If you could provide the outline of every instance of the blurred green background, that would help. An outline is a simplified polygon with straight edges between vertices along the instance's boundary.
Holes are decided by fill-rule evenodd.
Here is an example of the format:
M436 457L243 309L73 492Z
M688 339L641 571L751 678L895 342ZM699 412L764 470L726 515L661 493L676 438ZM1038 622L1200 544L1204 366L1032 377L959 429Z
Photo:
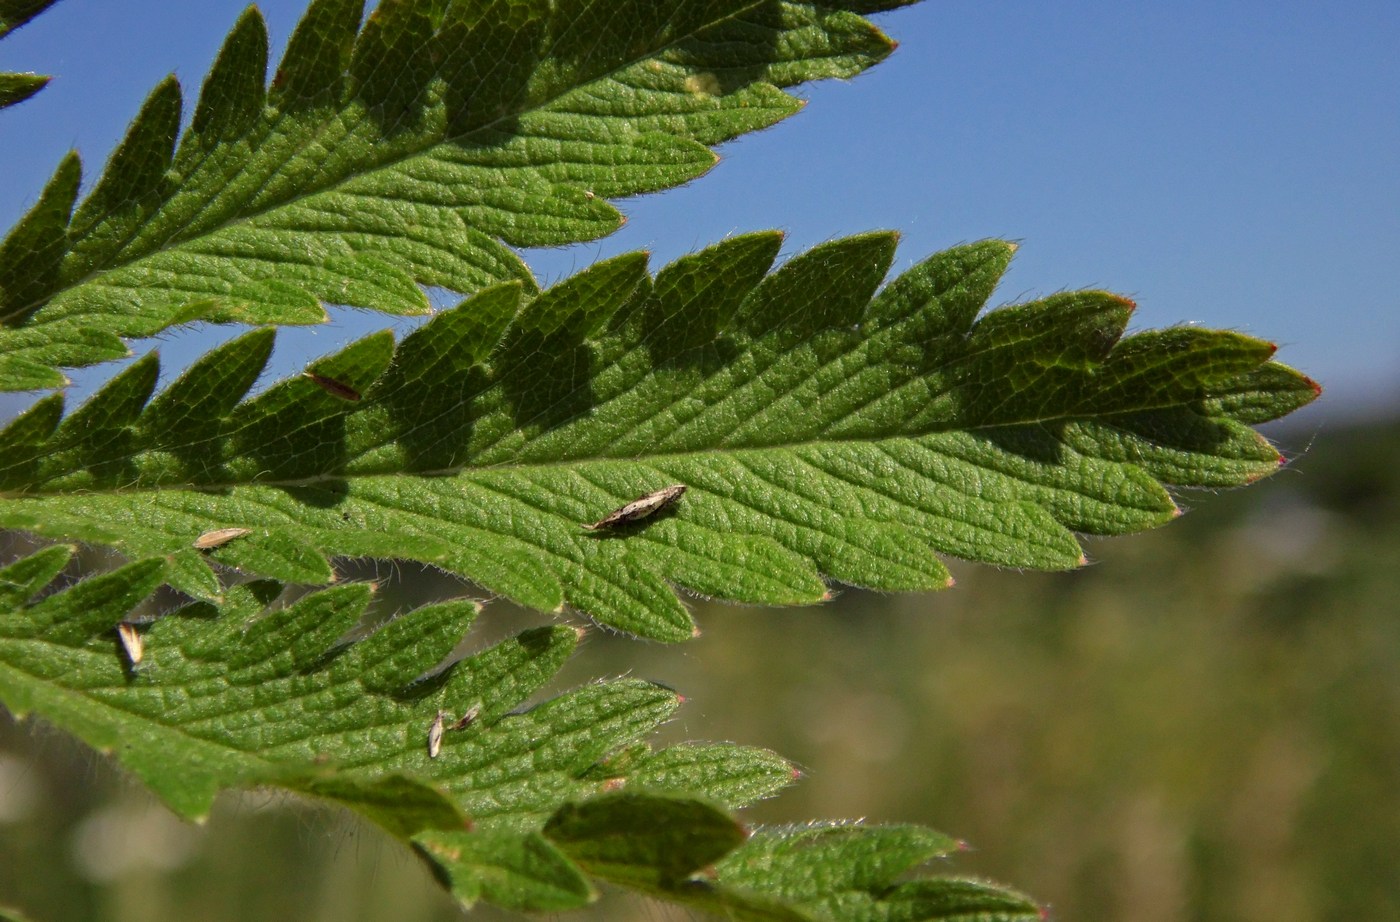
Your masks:
M1400 919L1400 473L1400 423L1317 423L1270 432L1283 447L1299 453L1281 474L1248 490L1183 498L1196 512L1152 534L1089 543L1093 567L1071 574L1017 573L954 563L958 587L940 594L885 596L849 591L825 607L775 611L697 603L701 639L673 648L593 632L554 690L606 675L629 674L665 682L690 699L660 739L728 740L771 748L802 764L808 777L747 815L762 823L845 817L921 822L969 841L971 848L947 868L1011 883L1048 903L1056 919L1153 921ZM224 796L204 828L177 821L110 763L50 727L0 714L0 905L14 905L36 920L453 919L460 914L409 852L339 811L260 792ZM614 895L581 919L694 918L654 903ZM416 602L453 587L440 577L406 574L387 601ZM525 614L493 604L487 631L518 628Z

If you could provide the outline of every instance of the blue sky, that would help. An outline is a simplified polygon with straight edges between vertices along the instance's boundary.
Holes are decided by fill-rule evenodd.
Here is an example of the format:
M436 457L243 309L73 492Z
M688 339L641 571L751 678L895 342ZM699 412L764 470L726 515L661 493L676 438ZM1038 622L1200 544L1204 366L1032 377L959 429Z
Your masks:
M1023 248L995 300L1002 303L1075 287L1109 287L1139 301L1138 327L1189 322L1244 330L1280 343L1279 358L1320 380L1328 390L1316 411L1353 414L1400 398L1400 288L1392 278L1400 261L1400 6L1392 0L1325 5L1305 2L947 2L931 1L877 18L901 46L889 61L853 81L802 88L808 109L771 130L726 145L716 170L681 190L620 203L630 220L624 231L599 243L526 256L544 280L555 280L607 254L649 247L654 266L737 232L776 226L789 233L789 253L850 232L889 227L903 232L898 268L950 244L993 236L1018 240ZM64 150L78 148L92 178L154 82L174 71L192 99L227 30L245 4L233 0L67 0L0 44L0 69L52 72L56 81L35 99L0 115L0 224L9 227L33 198ZM282 336L277 371L290 374L312 353L330 352L384 321L360 313L341 325ZM277 54L305 4L304 0L262 2ZM159 344L167 360L186 361L209 340L175 335ZM81 391L109 373L76 375Z

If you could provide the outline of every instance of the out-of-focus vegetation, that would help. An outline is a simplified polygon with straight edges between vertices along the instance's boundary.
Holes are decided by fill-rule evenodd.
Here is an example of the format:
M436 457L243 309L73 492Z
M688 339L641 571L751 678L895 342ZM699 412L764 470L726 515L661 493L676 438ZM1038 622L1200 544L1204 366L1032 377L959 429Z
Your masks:
M1311 448L1271 481L1236 493L1185 498L1201 510L1156 533L1091 544L1098 565L1073 574L1020 574L958 566L959 587L942 594L879 597L852 591L822 608L775 611L699 605L702 639L673 648L596 634L566 672L572 684L600 674L627 672L673 684L691 699L667 737L733 740L770 747L806 765L807 779L750 814L757 821L784 822L839 815L924 822L972 843L954 868L1011 883L1047 901L1063 920L1287 922L1400 919L1400 423L1321 429ZM205 829L183 826L102 760L55 732L0 716L0 905L15 904L35 919L451 919L458 913L409 853L333 810L251 795L225 798ZM609 902L592 917L658 919L668 912L653 904ZM419 598L442 583L427 578L402 587ZM1275 433L1294 449L1313 436ZM498 624L518 614L496 606Z

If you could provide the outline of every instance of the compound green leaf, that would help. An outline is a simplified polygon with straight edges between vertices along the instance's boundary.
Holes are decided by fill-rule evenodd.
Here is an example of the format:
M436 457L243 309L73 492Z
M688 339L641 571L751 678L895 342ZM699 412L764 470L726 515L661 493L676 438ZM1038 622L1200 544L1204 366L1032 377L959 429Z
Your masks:
M231 589L221 607L197 602L159 620L132 620L129 614L164 578L164 561L143 560L30 602L68 558L67 547L40 551L0 571L6 606L0 613L0 701L18 716L36 711L100 749L111 752L177 811L191 817L204 816L219 789L272 783L349 806L405 839L425 829L463 831L469 824L497 835L535 833L562 804L625 784L633 772L660 791L669 779L647 763L662 756L640 741L679 704L674 691L631 679L589 685L523 710L522 705L551 679L575 647L577 632L564 626L525 631L456 662L451 655L480 608L474 601L445 602L406 613L354 641L372 592L369 584L349 583L281 604L278 584L257 581ZM770 794L791 778L791 767L767 753L722 746L707 759L704 746L689 746L678 762L733 765L727 775L747 774L750 795ZM446 724L438 751L429 742L429 732L440 711ZM685 791L717 783L714 771L686 779ZM117 624L137 634L136 648L118 638ZM760 761L767 764L769 784L754 784ZM628 752L625 764L610 758Z
M140 359L65 418L55 400L42 402L0 434L0 523L61 540L110 544L131 558L168 557L168 580L198 597L218 595L212 563L291 582L328 583L334 555L409 558L444 567L523 604L550 612L566 604L606 624L658 639L685 640L695 628L672 587L748 603L797 604L822 600L832 581L889 591L940 588L950 583L939 554L1026 568L1072 568L1085 562L1078 534L1118 535L1163 524L1180 513L1168 488L1242 485L1276 470L1281 456L1249 426L1287 413L1316 396L1314 383L1271 360L1273 345L1240 334L1191 328L1123 334L1134 305L1105 291L1073 292L981 313L1013 252L994 240L938 254L881 288L895 238L882 232L830 242L771 270L781 237L763 233L734 238L649 275L639 253L609 259L535 297L517 282L492 286L395 344L387 333L373 335L246 400L272 349L273 333L256 330L211 352L159 395L157 359ZM589 530L615 510L674 484L688 489L636 521ZM237 528L239 537L200 549L202 535Z
M354 582L284 602L280 584L250 581L228 591L224 604L194 603L158 619L134 620L129 613L165 576L163 560L142 560L34 600L68 560L70 548L55 545L0 570L0 703L20 717L35 711L120 760L180 814L201 818L221 789L270 784L350 808L414 846L466 906L483 900L517 910L557 911L580 906L596 897L595 878L741 920L971 919L971 909L1009 911L986 918L1022 919L1007 909L1025 902L1008 891L966 882L923 879L892 886L892 881L917 864L953 850L953 841L917 827L766 830L753 837L726 811L772 794L797 777L792 765L759 749L693 743L654 751L643 739L681 703L674 691L634 679L597 683L524 707L573 652L578 634L567 627L533 628L458 660L452 654L480 607L472 601L450 601L409 611L368 632L359 629L372 589Z
M747 746L687 744L656 750L645 740L681 703L675 691L635 679L598 682L530 704L574 650L579 633L565 626L524 631L464 657L457 651L479 605L450 601L370 624L370 585L340 584L288 601L281 582L336 583L335 557L409 558L447 569L528 607L575 610L638 635L682 641L696 630L675 589L746 602L794 604L824 600L835 582L896 591L949 585L941 554L1015 567L1068 568L1084 562L1079 534L1116 535L1159 525L1179 514L1172 489L1242 485L1276 470L1281 457L1253 428L1311 401L1317 385L1272 360L1273 345L1240 334L1187 328L1124 334L1133 304L1108 292L1072 292L986 312L1014 248L993 240L940 253L886 284L896 237L881 232L834 241L772 268L782 241L773 233L737 237L650 274L643 253L616 257L542 292L512 249L596 239L622 220L608 200L673 187L709 170L717 144L797 111L783 86L861 72L893 46L859 15L902 5L900 0L801 3L400 0L314 0L269 83L267 28L251 7L231 31L182 133L183 91L173 77L156 86L85 198L78 155L64 157L30 210L0 243L0 390L64 387L62 369L129 355L127 341L185 322L318 323L332 304L428 315L425 285L473 295L402 340L376 333L256 394L276 333L256 329L212 351L161 391L158 355L136 360L78 409L47 396L0 431L0 525L62 541L0 569L0 703L20 715L36 712L118 759L183 816L201 817L221 789L270 784L351 808L413 846L462 903L554 912L588 903L603 880L734 920L1028 920L1045 914L1026 897L979 881L910 875L960 847L926 828L829 825L749 831L727 812L777 792L797 776L789 762ZM132 562L52 592L78 541L114 548ZM162 582L200 599L156 620L136 612ZM0 0L0 36L46 6L45 0ZM36 90L43 78L0 74L0 106ZM227 584L226 569L273 579Z

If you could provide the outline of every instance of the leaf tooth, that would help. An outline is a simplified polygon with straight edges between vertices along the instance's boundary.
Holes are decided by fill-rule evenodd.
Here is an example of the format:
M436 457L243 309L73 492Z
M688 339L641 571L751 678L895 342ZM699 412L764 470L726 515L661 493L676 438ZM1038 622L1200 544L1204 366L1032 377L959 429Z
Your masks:
M360 671L359 679L369 691L384 693L399 691L440 663L450 653L465 634L480 610L480 604L467 599L420 607L391 621L367 638L354 645L338 663L338 667Z
M935 253L902 274L883 288L872 301L866 315L867 322L877 329L908 319L916 319L926 332L919 337L964 335L970 330L978 313L985 305L1007 270L1016 248L1015 244L997 240L988 240Z
M777 332L805 339L820 330L846 328L859 322L868 307L870 299L892 263L898 235L890 232L877 232L839 239L819 245L791 259L777 271L766 277L744 301L734 317L734 324L753 338Z
M597 566L597 555L588 569L580 567L568 595L568 600L587 616L602 624L647 638L669 642L680 642L692 638L695 626L691 614L667 583L649 566L629 554L614 553L598 555L609 561L609 566Z
M88 265L102 264L123 245L139 225L142 215L155 207L164 195L165 174L170 165L180 122L181 92L178 81L171 75L160 82L146 100L123 140L113 153L94 189L77 209L69 232L74 239L84 238L101 225L107 225L100 240L87 240L80 243L84 265L68 271L70 275L86 274Z
M1049 911L1018 892L981 881L941 877L918 879L902 883L879 895L879 904L889 907L889 915L894 918L917 919L987 919L999 922L1046 922L1050 917Z
M431 307L426 294L409 272L392 261L370 253L356 252L349 255L330 255L320 260L319 270L328 276L326 283L314 287L322 299L330 302L358 305L371 305L384 312L404 316L419 316L431 313Z
M826 594L826 588L808 554L796 553L778 541L761 534L726 534L690 527L657 528L648 531L646 542L638 540L629 543L629 558L672 582L707 597L721 597L735 601L757 604L797 605L819 603Z
M1227 416L1239 422L1254 425L1270 421L1308 404L1321 394L1321 387L1310 378L1281 363L1269 361L1252 371L1211 387L1204 404L1209 414Z
M1165 488L1141 468L1079 451L1078 423L1054 427L1011 427L972 433L942 432L910 440L892 440L884 443L881 450L910 470L928 478L930 492L951 489L991 502L1006 502L1020 495L1045 507L1066 529L1093 534L1118 534L1167 522L1175 505Z
M368 392L393 361L395 349L392 331L386 330L361 338L340 351L317 360L309 366L304 376L338 400L357 402ZM324 377L326 381L317 381L316 377Z
M183 141L175 162L180 163L197 150L201 152L243 136L262 113L265 102L265 87L268 58L268 38L265 20L256 6L245 9L228 35L202 87L190 129Z
M288 786L337 803L357 811L398 838L404 839L426 829L459 831L471 828L472 823L442 792L419 779L396 773L365 778L345 773L286 780Z
M9 325L19 325L42 306L58 283L62 260L68 250L68 229L81 178L81 162L77 153L70 151L60 162L35 203L0 244L0 322Z
M0 13L0 38L3 38L44 12L47 8L53 5L58 0L9 0L3 6L3 13Z
M973 327L968 343L969 369L976 368L978 374L1007 370L1022 364L1073 371L1086 371L1105 360L1119 341L1133 310L1132 302L1112 293L1100 291L1072 291L1035 301L1001 308L982 316Z
M294 30L273 80L270 102L277 107L298 108L317 102L328 104L339 101L346 71L363 14L363 0L314 0Z
M464 380L469 369L485 360L500 341L519 309L522 287L512 282L487 288L450 309L442 312L404 339L395 350L392 365L378 389L378 396L394 405L397 412L410 413L415 406L436 408L423 415L429 418L444 406ZM401 428L409 429L412 419L400 424Z
M593 875L646 890L680 885L686 878L723 857L747 839L747 831L734 819L712 805L699 799L622 791L563 806L547 822L542 833Z
M14 452L43 445L51 439L63 418L64 399L62 394L54 394L39 400L8 424L0 434L0 455L10 455Z
M248 333L207 352L188 368L182 375L151 402L141 420L142 428L157 445L179 439L187 444L217 435L228 415L258 379L271 355L276 335L275 328L263 328Z
M231 652L228 661L232 667L256 666L271 657L286 664L283 668L304 669L316 663L355 625L368 604L373 590L365 583L347 583L314 593L286 608L270 613L247 626L240 649Z
M729 325L739 307L766 275L777 256L783 240L781 232L767 231L737 236L677 260L659 271L653 284L644 324L656 333L647 341L657 364L712 343Z
M27 73L2 72L0 76L0 108L7 108L17 104L31 97L47 86L52 78L50 76L26 72Z
M42 349L49 354L45 358L37 360L15 352L0 355L0 392L39 391L67 387L72 381L54 366L61 364L78 364L78 362L65 362L60 350ZM125 354L125 346L118 341L121 348L116 354L108 357L120 357Z
M450 135L460 135L518 111L529 100L528 82L541 61L541 47L547 38L551 8L539 3L479 4L454 1L443 18L440 47L443 57L440 73L444 81Z
M675 691L655 683L632 679L592 684L545 702L517 718L530 737L528 745L550 764L566 770L576 777L610 754L637 741L675 713L681 702Z
M512 330L517 336L528 336L533 344L536 338L576 343L595 335L632 294L646 276L647 256L646 252L632 252L601 261L549 289L523 307L515 320Z
M115 443L138 419L153 391L159 376L159 359L155 352L144 355L114 377L86 402L67 417L49 443L56 449L76 448L79 452L79 465L109 465L122 459L113 456L122 447Z
M653 753L649 751L635 764L621 768L628 783L649 790L671 790L702 794L715 800L729 809L737 809L758 800L772 796L790 785L800 775L791 762L767 750L729 744L680 743Z
M804 902L829 898L843 891L879 894L916 866L959 850L957 840L929 829L907 824L872 826L851 823L818 825L797 830L783 829L759 829L748 841L719 863L720 880L735 886L755 885L761 879L765 886Z
M221 583L203 554L192 548L185 548L166 556L169 566L167 577L167 583L172 589L198 600L209 602L219 602L223 600Z
M1064 438L1075 450L1085 455L1138 466L1163 483L1182 486L1209 487L1235 486L1275 470L1279 453L1252 429L1231 419L1207 418L1189 408L1180 407L1115 416L1107 419L1084 419L1064 428Z
M0 570L0 609L20 607L45 587L62 571L71 558L76 548L72 545L57 544L48 546L18 560Z
M437 698L444 707L458 712L476 702L483 704L477 723L488 724L522 703L554 677L576 648L579 635L563 624L524 631L454 665Z
M69 646L78 646L97 634L110 630L163 581L165 562L160 559L149 559L129 564L117 570L79 582L70 589L47 598L29 608L27 614L34 634L48 642Z
M380 123L386 134L394 133L421 112L429 85L437 69L438 48L431 7L425 3L390 0L378 4L367 19L354 48L350 69L354 84L352 91Z
M1198 402L1215 388L1236 386L1256 375L1274 353L1272 344L1236 332L1180 327L1139 332L1123 338L1115 347L1100 373L1102 395L1093 401L1092 409L1102 413L1141 403L1145 393L1152 393L1154 405Z

